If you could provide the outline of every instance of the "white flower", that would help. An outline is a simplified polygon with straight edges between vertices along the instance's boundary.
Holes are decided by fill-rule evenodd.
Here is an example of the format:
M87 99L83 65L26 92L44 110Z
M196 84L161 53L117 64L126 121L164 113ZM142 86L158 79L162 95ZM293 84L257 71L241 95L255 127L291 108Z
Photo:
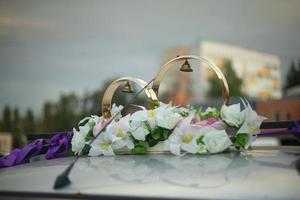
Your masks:
M149 110L149 111L144 108L143 109L132 114L129 120L129 129L133 137L138 140L145 141L145 137L150 133L145 123L147 123L150 127L152 130L155 126L155 121L154 117L153 110Z
M78 154L81 151L85 144L85 139L84 141L85 136L79 131L77 131L74 127L73 129L73 136L71 142L72 147L72 151L76 153L74 154Z
M100 117L96 115L91 115L91 118L96 125L103 117L102 116Z
M203 114L205 115L210 113L211 112L215 113L216 111L217 113L217 109L216 108L208 107Z
M206 134L205 135L203 140L207 149L210 153L216 153L221 152L228 148L232 143L225 130L221 130L213 129L211 131Z
M85 137L92 129L93 131L94 136L96 135L94 130L98 123L99 124L103 119L103 117L95 116L97 115L93 115L90 117L86 117L79 122L79 130Z
M239 103L228 106L226 105L222 105L221 112L221 118L230 126L240 127L240 126L243 122L245 117L245 113L243 112L241 112L240 105L240 103Z
M190 153L194 154L200 151L200 147L197 143L196 140L202 133L201 129L195 128L190 125L191 121L194 116L190 116L182 120L174 130L173 132L165 142L164 141L166 149L172 151L170 152L176 155L180 155L180 151L183 150Z
M114 149L119 149L125 146L129 149L133 149L134 147L133 141L131 139L128 134L129 128L129 123L130 115L127 115L119 120L112 128L112 130L111 130L114 137L116 137L114 147Z
M115 155L112 148L112 140L111 135L110 135L107 133L102 133L91 145L91 147L88 155L91 156L97 156L102 155L102 154L106 156L110 156Z
M260 132L260 126L263 121L263 120L267 119L265 117L259 116L257 114L251 107L249 103L244 110L245 114L245 118L244 122L241 127L238 131L237 133L248 133L252 135L254 135Z
M146 137L150 132L150 130L152 130L157 126L168 129L170 130L174 128L178 122L182 118L179 114L174 112L174 107L172 107L168 104L160 103L159 107L155 109L147 110L143 107L140 107L143 109L134 113L133 113L130 119L129 127L133 137L138 140L145 141Z
M93 135L96 137L98 134L103 128L105 124L105 122L103 116L99 117L92 115L92 119L95 123L95 126L93 128ZM116 114L117 115L115 119L114 120L114 121L118 121L122 117L120 112L123 108L123 106L122 105L118 106L115 105L117 104L114 104L112 105L111 114L113 118Z
M146 136L150 133L146 127L142 124L140 124L137 128L133 129L131 133L132 133L132 136L136 139L141 141L145 141L146 140Z
M111 115L112 117L116 115L118 116L114 119L117 121L122 117L121 113L120 112L123 108L123 106L122 105L116 106L115 102L112 106L111 111Z
M105 126L105 122L103 117L101 117L98 122L93 128L93 134L95 138L103 128Z
M101 119L103 118L95 115L91 115L91 117L86 117L79 122L79 125L85 122L87 122L85 124L94 122L96 125L100 120Z
M196 114L196 110L194 108L190 107L191 108L179 107L175 107L174 109L174 113L175 112L179 114L188 117L186 116L194 115Z
M79 132L85 137L91 129L91 128L87 122L84 126L79 126Z
M164 106L156 108L154 111L153 110L155 117L155 121L156 119L157 126L171 130L172 129L176 126L176 125L182 118L180 114L173 112L174 108L165 106Z
M91 156L96 156L101 155L110 156L115 155L114 151L112 150L117 149L118 149L118 145L116 141L121 139L118 138L113 136L113 127L115 126L115 122L113 121L106 127L105 131L100 134L94 141L91 145L91 147L88 155Z
M79 131L77 131L74 127L73 132L73 136L71 141L72 147L72 151L76 153L77 154L80 152L86 143L85 140L85 138L90 131L93 130L94 126L103 118L95 115L93 115L89 117L86 117L79 122Z
M252 108L249 103L248 103L244 111L245 115L245 119L242 125L238 131L237 134L249 134L247 142L245 145L246 150L249 146L250 146L254 139L253 135L255 135L259 133L260 131L260 126L263 121L263 120L267 119L265 117L259 116L257 114Z

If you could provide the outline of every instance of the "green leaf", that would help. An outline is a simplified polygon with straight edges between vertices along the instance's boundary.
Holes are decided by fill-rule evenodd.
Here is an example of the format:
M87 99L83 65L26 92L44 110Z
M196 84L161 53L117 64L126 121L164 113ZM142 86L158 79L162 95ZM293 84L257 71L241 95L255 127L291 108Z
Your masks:
M146 154L147 152L146 148L144 146L140 145L137 146L136 146L132 149L132 153L139 154Z
M189 112L187 112L184 111L179 113L182 117L188 117L189 116Z
M202 120L206 120L210 118L219 119L220 117L220 112L216 111L213 112L212 110L211 112L209 112L206 114L200 113L200 119Z
M160 127L156 126L158 127L153 128L155 129L149 132L151 133L146 136L146 140L148 143L150 147L154 146L161 141L166 141L164 140L168 139L169 135L171 134L172 130L170 130Z
M160 140L161 138L161 134L162 130L160 128L156 128L150 133L153 139L156 140Z
M94 135L93 137L93 133L92 130L90 130L87 135L86 135L84 139L85 141L86 142L87 142L93 139Z
M200 145L198 144L203 144L204 145L205 144L203 140L204 139L204 135L199 136L196 140L197 144Z
M130 138L131 138L134 144L134 146L145 146L146 144L146 142L144 141L142 141L135 139L132 135L130 131L128 133Z
M148 121L144 121L144 124L149 132L153 131L152 130L150 125Z
M171 133L171 130L165 129L163 131L163 135L162 139L164 139L161 141L167 140Z
M237 135L233 143L235 147L239 148L246 149L246 146L249 140L249 135L245 133L246 134L237 134Z
M201 154L207 154L207 150L205 145L204 144L200 144L199 147L200 147L198 153Z
M150 147L152 147L156 145L159 141L160 140L155 140L151 135L150 133L146 138L146 140L148 143Z
M160 104L158 100L154 100L153 103L153 107L154 109L160 107Z
M201 106L197 108L196 111L196 115L198 115L201 120L202 107Z
M95 122L91 120L89 122L88 120L88 125L90 129L93 129L94 125L95 127Z

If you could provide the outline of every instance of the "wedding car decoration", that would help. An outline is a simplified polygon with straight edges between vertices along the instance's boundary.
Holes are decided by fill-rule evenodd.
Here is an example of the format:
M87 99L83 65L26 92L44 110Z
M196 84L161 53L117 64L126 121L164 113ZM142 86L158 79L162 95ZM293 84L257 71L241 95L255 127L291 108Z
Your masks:
M71 141L72 146L72 150L75 154L79 153L81 149L85 149L86 153L90 156L98 156L100 155L111 156L125 151L140 154L145 154L149 148L162 143L164 148L160 151L168 151L176 155L182 155L187 153L194 154L199 154L220 153L232 147L244 150L248 149L256 136L260 131L259 127L265 118L257 114L246 100L241 99L242 103L230 105L223 105L220 111L215 108L208 107L205 111L200 108L187 107L189 108L174 106L160 102L155 108L149 110L141 106L139 111L125 116L116 118L113 121L89 147L88 143L93 137L98 134L99 129L105 122L103 117L94 116L88 117L80 121L78 127L73 129L74 135ZM115 103L112 107L113 116L123 106L116 106ZM226 131L230 127L234 132L231 138Z
M204 58L190 55L176 57L164 64L157 74L151 81L147 83L141 79L133 77L122 77L112 82L105 91L102 101L102 116L92 115L81 120L78 125L73 130L54 134L51 140L39 139L21 149L15 149L8 155L0 158L0 167L6 167L20 164L28 162L34 157L44 154L46 159L68 156L71 152L77 156L70 168L74 165L78 157L82 155L97 156L101 155L108 156L119 154L143 154L155 152L168 152L179 156L187 154L213 154L222 152L234 148L240 150L245 150L249 149L257 134L260 133L260 126L265 118L257 115L247 100L242 98L240 103L229 105L229 88L225 77L219 68L210 61ZM161 82L169 70L176 65L171 65L175 62L183 62L180 71L185 72L193 72L188 60L197 60L211 68L219 80L222 91L222 96L223 104L220 110L209 107L205 109L198 107L194 108L190 106L184 107L177 105L167 104L160 102L157 96ZM122 116L120 111L123 110L123 106L112 104L112 98L118 87L124 86L123 92L133 92L131 81L142 88L135 97L144 91L148 98L149 104L148 108L140 106L138 111Z

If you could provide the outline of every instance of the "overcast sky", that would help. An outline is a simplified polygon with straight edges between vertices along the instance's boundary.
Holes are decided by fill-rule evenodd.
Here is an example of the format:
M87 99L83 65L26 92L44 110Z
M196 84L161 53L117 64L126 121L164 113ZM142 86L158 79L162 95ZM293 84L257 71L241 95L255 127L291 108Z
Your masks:
M140 0L134 1L125 0L115 1L109 0L105 1L75 0L24 1L0 0L0 110L7 104L20 107L23 112L28 106L39 112L45 100L56 100L61 93L72 91L81 94L86 90L90 91L100 87L103 81L114 77L127 75L140 77L147 81L153 77L162 63L162 58L168 49L178 46L198 46L201 40L209 40L236 45L278 55L283 61L284 68L293 59L300 58L300 1L283 0L256 0L192 1L184 0L180 1L154 0L144 1Z

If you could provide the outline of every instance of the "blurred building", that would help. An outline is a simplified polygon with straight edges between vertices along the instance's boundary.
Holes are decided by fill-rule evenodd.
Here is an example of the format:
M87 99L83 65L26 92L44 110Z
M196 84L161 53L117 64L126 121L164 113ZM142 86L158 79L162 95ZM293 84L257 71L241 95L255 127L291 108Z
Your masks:
M0 133L0 155L5 155L9 154L12 149L12 137L10 133L2 132L4 133Z
M244 94L251 98L258 99L278 99L282 97L281 86L281 66L279 57L277 56L243 48L214 42L204 41L200 43L200 55L213 61L217 66L221 68L225 66L225 62L229 60L238 77L243 79L243 83L242 90ZM201 73L202 77L202 82L203 90L207 91L209 86L207 81L214 75L212 71L208 68L203 67Z
M175 62L171 64L174 65L167 74L162 82L160 86L159 95L160 99L165 102L172 102L176 105L187 105L191 98L193 93L190 89L191 79L191 74L187 73L180 72L179 70L182 64L181 62ZM175 58L180 55L188 55L190 52L189 48L185 47L176 47L168 49L163 57L163 61L162 65L172 59Z
M295 120L299 120L300 118L300 99L284 99L282 100L270 100L266 102L257 102L256 105L256 110L259 115L267 117L266 121L282 121ZM297 135L293 134L283 134L275 136L281 141L281 145L299 145L299 137L297 140ZM277 131L280 129L273 129L275 130L268 129L267 132ZM281 130L285 130L287 129L283 129Z
M300 99L284 99L282 100L270 100L266 102L257 102L256 105L256 110L258 114L264 116L268 118L267 120L270 121L282 121L296 119L300 119Z
M226 70L226 68L231 67L238 78L242 79L242 85L241 89L243 94L249 98L256 101L273 100L279 99L283 97L282 90L281 63L278 56L226 44L224 44L208 41L202 41L197 49L185 46L170 48L163 57L162 65L169 60L174 58L178 55L189 55L187 54L199 55L212 61L220 68ZM174 63L175 66L170 70L162 82L160 89L160 99L166 102L171 101L178 105L185 105L190 103L194 105L204 104L208 99L211 103L212 99L207 95L211 84L209 80L215 76L214 72L210 68L203 65L199 68L199 61L193 60L189 60L190 63L194 71L193 73L182 73L178 71L182 63Z

